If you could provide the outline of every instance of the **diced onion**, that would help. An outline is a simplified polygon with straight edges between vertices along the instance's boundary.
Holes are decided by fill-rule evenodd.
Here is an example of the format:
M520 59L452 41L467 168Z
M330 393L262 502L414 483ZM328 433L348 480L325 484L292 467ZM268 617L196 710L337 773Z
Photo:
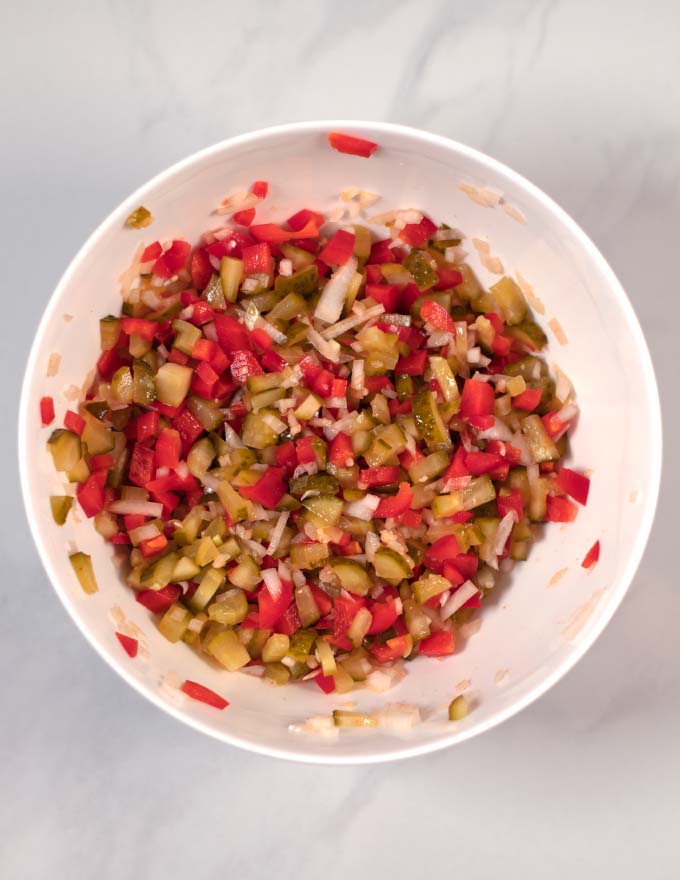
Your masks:
M269 545L267 547L267 554L272 555L278 548L280 542L290 514L289 511L283 511L280 515L274 528L271 533Z
M161 533L157 526L154 522L150 522L132 530L128 533L131 540L136 544L159 536Z
M308 330L307 339L319 352L326 359L334 363L339 363L340 345L334 340L325 340L314 328L310 326Z
M277 570L275 569L264 569L261 573L262 579L271 596L274 600L278 599L283 589L281 579Z
M352 372L350 384L351 388L358 393L363 396L365 390L365 386L364 382L365 378L365 363L363 359L357 358L352 365Z
M375 716L379 726L386 729L394 731L407 731L412 729L421 723L421 717L419 708L415 705L401 704L389 704L378 711Z
M228 445L233 448L244 448L244 445L236 431L226 422L224 424L224 430L225 440Z
M358 314L356 314L334 324L324 330L321 334L324 339L334 339L349 330L367 321L384 313L384 305L379 304Z
M331 324L339 320L344 306L348 289L358 265L356 257L351 256L345 264L337 270L326 285L317 304L314 315L318 319Z
M441 609L441 617L444 621L462 607L466 602L477 594L478 590L475 584L471 581L467 580L453 593L445 605Z
M163 504L158 502L127 500L120 499L111 503L107 509L112 513L123 515L138 515L147 516L155 518L161 516L163 511Z
M262 416L262 421L277 434L281 434L288 430L288 425L269 412Z
M365 543L365 551L367 560L369 563L373 563L376 551L380 545L380 541L377 535L373 531L366 534Z
M516 513L514 510L509 512L501 519L497 529L494 550L496 556L501 556L505 548L506 543L511 533L516 520Z
M380 503L380 497L369 493L364 498L348 503L345 507L345 513L350 516L366 521L370 521Z

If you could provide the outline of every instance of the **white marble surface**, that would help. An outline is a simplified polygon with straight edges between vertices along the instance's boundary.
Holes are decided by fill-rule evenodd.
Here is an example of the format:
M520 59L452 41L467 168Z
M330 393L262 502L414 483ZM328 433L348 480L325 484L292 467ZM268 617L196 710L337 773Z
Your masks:
M678 627L680 600L674 577L679 468L672 438L679 427L677 412L677 330L680 320L675 265L680 214L680 9L676 2L549 0L545 2L259 2L67 2L60 4L7 0L0 6L2 118L0 196L5 310L2 345L1 449L11 473L0 506L4 582L0 594L1 723L0 874L5 878L172 878L186 875L291 878L390 877L451 873L471 878L678 877L673 844L680 795ZM527 175L568 209L601 247L626 287L649 339L663 397L668 456L656 527L632 591L606 632L584 660L540 702L496 730L453 750L393 766L327 769L282 763L229 749L174 722L137 696L101 662L73 628L47 582L25 527L14 466L16 409L21 371L40 312L61 272L91 228L129 191L172 161L225 136L278 122L325 117L383 119L421 126L481 148Z

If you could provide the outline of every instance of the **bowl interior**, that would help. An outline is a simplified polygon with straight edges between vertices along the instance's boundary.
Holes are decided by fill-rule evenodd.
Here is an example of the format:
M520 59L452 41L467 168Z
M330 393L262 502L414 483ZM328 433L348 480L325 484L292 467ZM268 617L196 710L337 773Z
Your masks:
M38 331L27 372L22 403L20 449L23 484L30 522L47 571L70 613L97 650L136 688L179 718L226 741L271 754L328 762L384 760L425 751L468 737L505 718L549 687L588 647L606 623L627 589L647 538L658 490L660 458L660 425L657 396L650 360L634 314L610 269L579 228L541 192L499 164L450 141L395 126L354 123L350 129L380 142L380 151L369 161L332 152L325 138L330 124L318 123L272 129L223 143L175 166L135 193L105 221L76 257L54 295ZM37 429L39 397L53 394L60 420L74 386L81 387L98 354L98 317L120 309L119 278L139 243L180 236L195 240L203 230L219 225L212 212L224 196L260 178L270 181L270 195L258 212L259 219L283 219L302 206L327 210L337 204L340 191L354 185L383 197L368 213L413 206L473 237L486 238L508 274L521 273L544 303L546 314L538 317L550 335L549 360L558 364L575 385L582 416L572 441L572 463L592 471L591 500L572 525L547 527L525 564L519 565L481 613L479 632L469 634L460 653L444 661L415 660L398 687L383 696L363 690L349 696L359 708L372 709L389 701L419 704L427 720L409 733L350 734L333 741L289 731L289 725L311 715L328 713L348 697L325 697L312 683L276 689L251 676L215 671L183 644L171 645L157 633L150 616L118 576L110 548L82 516L59 529L52 521L48 497L64 489L44 445L50 429ZM231 706L222 713L186 699L171 686L175 678L198 680L229 698ZM66 556L72 546L91 554L101 590L87 597L75 581ZM117 643L112 613L137 626L143 634L144 656L131 661ZM465 722L447 723L445 711L459 683L467 681L474 709ZM461 182L499 189L505 202L484 208L458 187ZM142 202L156 217L151 228L137 231L123 227L127 213ZM600 562L590 574L580 567L583 556L597 538L603 547ZM499 280L481 266L469 241L472 263L485 285ZM46 376L48 357L60 352L62 364L55 378ZM547 321L558 319L569 341L560 345Z

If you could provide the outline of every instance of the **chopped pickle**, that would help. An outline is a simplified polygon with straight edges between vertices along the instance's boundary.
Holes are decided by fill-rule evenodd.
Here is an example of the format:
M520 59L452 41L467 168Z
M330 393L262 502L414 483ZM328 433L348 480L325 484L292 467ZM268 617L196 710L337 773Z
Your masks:
M189 605L192 610L196 612L204 610L215 594L221 588L225 581L225 576L223 572L213 568L208 568L203 575L196 590L189 600Z
M333 496L337 494L339 490L339 483L337 478L329 474L316 474L312 475L304 475L290 480L289 487L291 494L297 496L301 496L308 492L316 492L320 495Z
M64 525L65 522L73 503L73 498L69 496L50 496L50 505L53 518L57 525Z
M516 325L521 323L525 318L528 311L526 302L522 291L514 280L505 276L495 284L490 287L490 291L501 310L502 316L505 322L510 325Z
M183 320L178 319L172 322L172 328L176 335L174 340L173 347L190 356L196 343L201 337L201 329L192 324Z
M233 629L229 629L217 634L207 645L208 650L217 661L230 671L234 671L241 668L249 663L251 659L247 649L239 639L237 634Z
M144 361L138 359L134 361L132 369L132 399L134 403L144 406L149 406L155 399L157 395L156 386L152 368ZM166 364L161 370L165 370L167 366L172 367L178 366L174 364ZM165 402L170 402L161 398L159 393L159 398ZM156 379L160 376L160 369Z
M455 492L435 497L432 502L432 512L435 519L451 516L461 511L470 510L496 498L496 493L493 483L486 474L472 479L466 486Z
M120 319L110 315L100 319L99 325L100 331L100 344L103 351L109 351L114 349L118 342L120 335Z
M52 456L56 471L71 472L82 459L82 442L80 436L74 432L64 429L57 429L51 435L48 441L48 447Z
M527 349L531 351L543 349L547 344L547 336L539 325L535 322L531 320L524 320L515 326L508 328L508 335L515 340L520 343Z
M232 626L239 624L245 619L248 613L248 605L245 593L239 589L230 590L218 597L216 601L208 607L208 615L210 619Z
M159 401L169 406L178 407L183 403L189 390L193 374L192 368L169 362L160 367L155 377L156 387L156 395Z
M242 435L242 439L246 446L256 449L264 449L270 446L274 446L278 441L278 436L274 430L270 427L264 419L267 412L262 410L257 413L248 413L243 424ZM270 411L268 413L275 414Z
M290 670L281 662L267 662L265 665L265 678L275 684L279 686L287 684L291 676Z
M449 720L454 721L462 720L464 718L468 715L469 708L467 700L463 695L459 695L450 703L448 712Z
M445 401L451 403L458 403L460 398L460 394L455 376L448 361L445 358L437 356L431 356L429 359L430 368L440 388Z
M335 726L340 727L364 728L377 726L377 720L372 716L353 711L337 709L333 711L333 718Z
M69 556L69 560L81 587L86 594L93 594L99 591L93 569L90 555L83 552L75 552Z
M126 219L126 225L133 228L138 229L148 227L153 221L153 217L150 211L143 206L138 206Z
M261 656L262 660L266 663L272 663L281 661L287 655L290 645L290 639L288 635L277 633L273 633L267 640L262 649Z
M191 612L180 603L175 603L166 612L157 624L158 631L170 642L176 642L183 638L189 623L192 618Z
M384 547L376 551L373 565L377 576L393 584L398 584L402 579L409 578L412 574L412 568L406 559L394 550L390 548Z
M329 550L327 544L317 543L297 543L290 546L290 556L291 564L296 568L307 570L315 569L321 567L328 558L329 554Z
M432 453L414 462L408 469L409 477L413 483L420 483L427 482L434 479L444 472L448 467L450 463L450 455L446 452L441 450Z
M424 251L413 249L404 261L404 265L409 271L413 277L413 280L421 291L428 290L438 281L438 275L431 263L435 261Z
M275 291L282 295L293 293L304 297L316 292L318 288L318 270L316 265L313 264L300 270L289 276L277 276L275 283Z
M220 276L222 291L223 295L227 302L235 302L237 298L239 287L243 274L243 260L231 257L225 256L221 258L220 269Z
M432 390L426 389L417 394L413 402L413 410L419 435L430 449L440 446L451 447L450 433L442 419Z
M451 584L446 578L436 574L429 573L418 579L412 586L415 597L420 604L423 604L433 597L442 593L451 588Z
M308 498L302 502L304 508L306 509L305 520L311 523L314 527L321 528L336 525L342 514L344 504L340 498L328 495L319 495Z
M308 584L304 584L295 588L294 596L299 618L303 627L313 626L321 617L321 613Z
M555 460L559 458L559 451L547 432L539 416L533 414L526 417L522 424L522 432L526 440L532 460L536 463Z
M228 574L229 580L233 585L247 591L253 590L262 580L259 566L255 560L250 555L244 555L236 567L230 570Z
M345 558L330 558L327 563L332 569L334 574L338 579L342 587L351 593L362 596L366 595L371 585L371 579L367 571L356 561Z
M220 276L213 273L201 296L202 299L210 305L213 309L222 310L226 308L226 301Z

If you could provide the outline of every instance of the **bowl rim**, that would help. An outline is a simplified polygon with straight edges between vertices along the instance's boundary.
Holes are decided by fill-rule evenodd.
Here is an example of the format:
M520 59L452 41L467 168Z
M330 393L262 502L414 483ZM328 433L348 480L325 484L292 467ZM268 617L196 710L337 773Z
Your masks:
M662 421L659 395L652 359L639 321L622 285L602 254L578 223L540 188L506 165L481 151L444 136L413 127L393 123L352 120L314 120L266 127L225 139L191 154L166 168L138 187L103 219L78 250L63 273L52 293L36 329L22 381L18 423L18 453L21 490L29 527L44 569L63 606L84 637L105 662L135 690L172 717L217 740L261 755L319 765L356 765L384 763L433 753L476 736L511 718L543 695L573 668L600 636L628 591L641 561L653 524L659 493L662 462ZM553 672L531 688L526 694L479 725L422 743L355 756L332 751L322 754L308 754L300 737L298 746L280 747L263 746L246 738L213 728L160 698L150 685L135 678L123 663L111 657L81 620L76 606L62 587L39 528L39 519L29 485L29 464L26 453L30 422L28 410L30 391L42 347L42 339L65 289L82 261L97 245L100 239L152 189L173 178L178 172L233 148L251 144L269 136L292 134L323 134L335 130L346 130L352 133L378 136L383 132L443 148L471 160L508 179L555 216L569 230L599 270L614 295L635 341L639 367L643 374L651 418L649 422L651 468L638 530L622 575L612 587L608 603L597 617L597 624Z

